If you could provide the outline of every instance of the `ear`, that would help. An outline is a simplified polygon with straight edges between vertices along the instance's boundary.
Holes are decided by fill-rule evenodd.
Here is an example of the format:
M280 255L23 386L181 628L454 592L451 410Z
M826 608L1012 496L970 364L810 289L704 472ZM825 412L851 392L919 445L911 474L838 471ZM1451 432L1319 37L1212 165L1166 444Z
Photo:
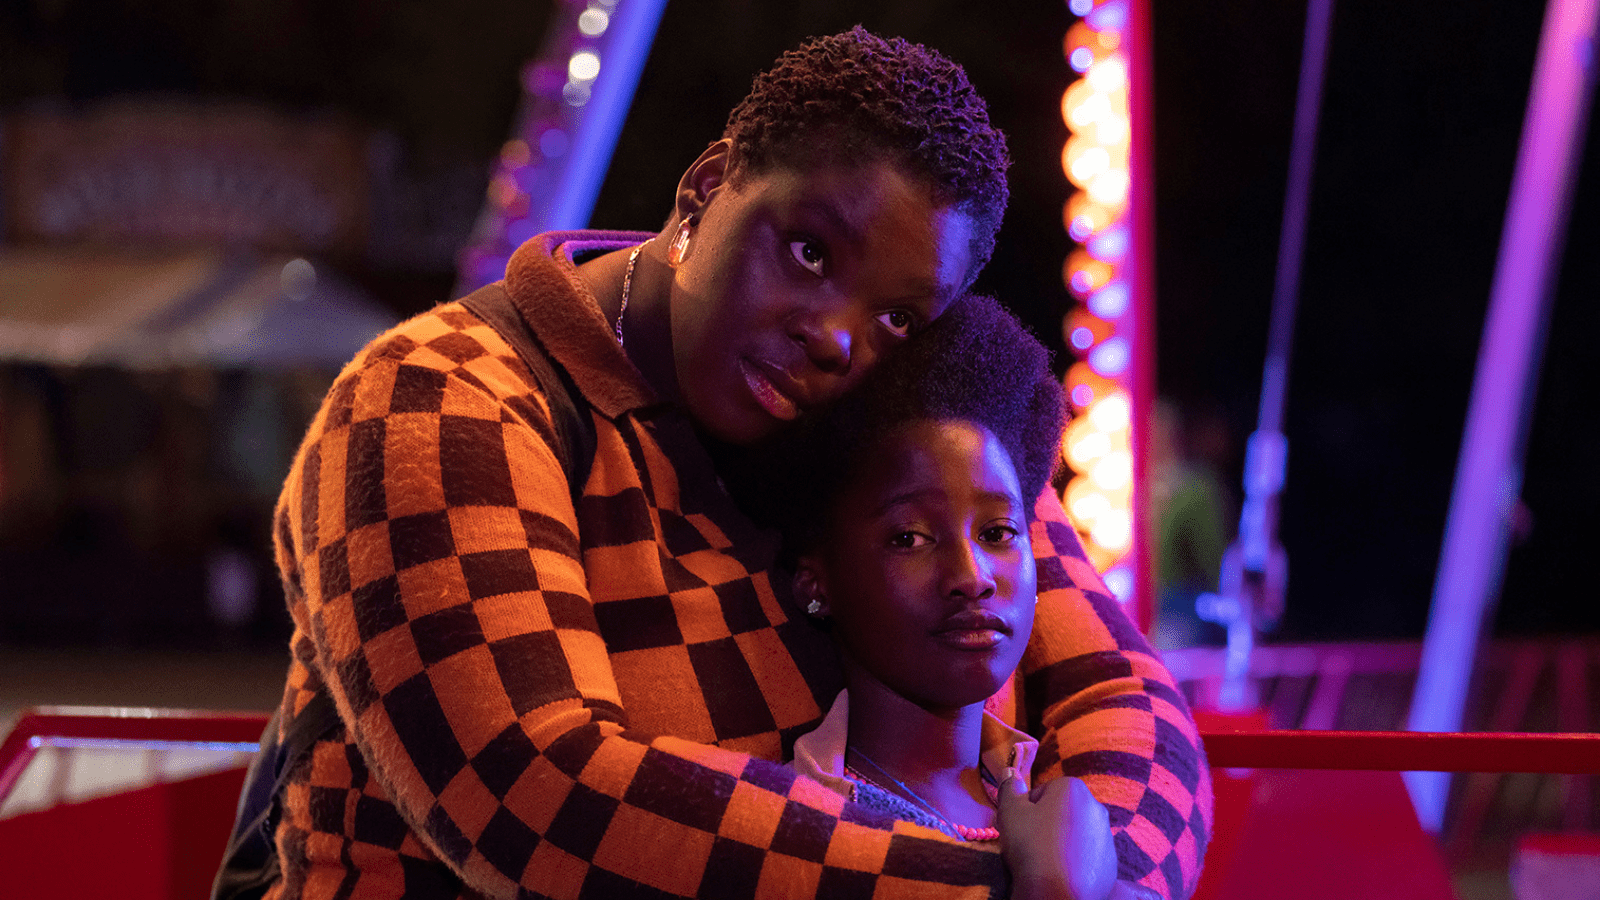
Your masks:
M801 557L793 581L793 592L799 603L813 616L825 617L831 615L831 608L827 594L825 582L815 559L808 557ZM817 608L813 612L813 603Z
M686 171L680 180L675 199L675 214L678 222L700 214L718 188L723 185L728 174L731 151L731 141L727 138L712 143Z

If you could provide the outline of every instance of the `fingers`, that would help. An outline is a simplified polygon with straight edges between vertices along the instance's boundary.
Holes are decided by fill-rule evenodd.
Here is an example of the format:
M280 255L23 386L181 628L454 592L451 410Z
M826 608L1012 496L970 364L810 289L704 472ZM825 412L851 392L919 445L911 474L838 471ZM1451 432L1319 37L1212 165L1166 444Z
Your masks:
M1020 794L1026 792L1026 785L1014 767L1006 767L1002 772L1000 780L1000 786L1002 790Z

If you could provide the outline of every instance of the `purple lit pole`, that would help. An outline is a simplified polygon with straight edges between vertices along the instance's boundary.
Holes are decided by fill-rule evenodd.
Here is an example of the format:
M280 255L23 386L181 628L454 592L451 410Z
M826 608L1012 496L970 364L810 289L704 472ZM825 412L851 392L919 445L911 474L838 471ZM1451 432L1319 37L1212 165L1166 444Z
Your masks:
M1408 723L1412 731L1459 731L1479 637L1500 587L1512 508L1520 492L1523 456L1572 190L1581 160L1587 114L1596 74L1595 46L1600 0L1550 0L1547 6L1513 180L1446 527L1428 627ZM1422 825L1434 833L1442 829L1450 776L1441 772L1407 772L1406 779Z
M525 240L544 231L586 227L667 0L559 0L539 57L526 65L522 71L523 97L514 132L495 165L486 206L459 261L457 296L500 278L511 253Z

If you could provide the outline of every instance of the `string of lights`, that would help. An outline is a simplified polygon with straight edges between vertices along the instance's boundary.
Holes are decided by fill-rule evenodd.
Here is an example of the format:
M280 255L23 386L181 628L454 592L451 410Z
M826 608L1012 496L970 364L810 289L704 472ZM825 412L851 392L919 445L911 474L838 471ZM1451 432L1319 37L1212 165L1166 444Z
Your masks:
M1136 510L1137 472L1134 431L1141 418L1136 290L1139 280L1131 171L1134 132L1130 116L1130 17L1135 11L1131 0L1069 0L1068 8L1078 19L1065 34L1064 54L1078 76L1063 93L1061 111L1070 134L1062 153L1063 171L1074 188L1064 207L1064 226L1077 247L1066 258L1062 277L1077 303L1062 323L1066 342L1079 359L1068 368L1064 381L1075 415L1063 438L1063 453L1071 472L1062 500L1090 558L1114 594L1125 603L1134 601L1142 578L1137 565L1141 522Z

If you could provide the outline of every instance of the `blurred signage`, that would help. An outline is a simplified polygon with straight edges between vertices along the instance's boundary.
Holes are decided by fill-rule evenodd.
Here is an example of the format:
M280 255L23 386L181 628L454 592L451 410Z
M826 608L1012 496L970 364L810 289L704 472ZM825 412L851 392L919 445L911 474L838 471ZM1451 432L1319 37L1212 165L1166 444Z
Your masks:
M6 239L11 243L78 242L126 244L219 243L302 253L359 254L366 245L368 186L365 133L349 124L331 119L293 118L252 106L146 102L119 103L89 112L27 111L9 116L4 129L3 157Z

